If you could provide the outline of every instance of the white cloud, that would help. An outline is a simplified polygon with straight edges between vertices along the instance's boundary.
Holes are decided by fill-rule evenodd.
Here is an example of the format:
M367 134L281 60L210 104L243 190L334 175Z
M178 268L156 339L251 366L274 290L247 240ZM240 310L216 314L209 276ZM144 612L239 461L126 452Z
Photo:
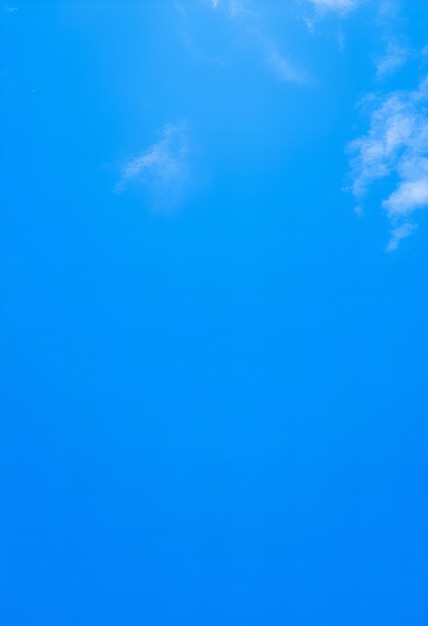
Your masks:
M170 208L181 199L189 179L189 148L187 127L185 123L180 123L175 125L168 125L164 127L159 142L151 146L140 155L125 162L121 171L121 179L116 188L117 193L121 191L130 184L142 185L147 188L152 195L157 207L162 208Z
M306 24L310 32L313 33L316 23L330 13L342 18L346 17L364 3L367 0L306 0L314 9L314 14L310 17L303 17L303 20ZM345 42L343 34L339 35L339 48L343 49Z
M267 63L278 78L283 81L302 83L306 82L304 75L295 67L291 61L283 56L271 35L267 33L261 28L260 23L259 14L252 8L246 0L208 0L213 10L220 10L230 18L237 20L245 31L250 34L254 42L260 49Z
M363 0L309 0L314 7L319 11L323 13L330 11L338 13L344 14L348 13L356 8L361 5Z
M398 91L389 94L381 100L366 100L366 104L375 104L370 116L370 125L368 133L348 145L349 152L354 155L351 159L352 192L359 201L365 195L369 187L374 181L387 178L396 178L395 187L388 197L383 201L382 205L394 228L388 249L393 251L398 245L399 241L412 233L416 226L409 221L418 210L428 207L428 76L415 91Z
M391 74L405 64L409 59L411 52L406 46L400 44L396 41L391 39L387 43L385 54L377 58L375 62L377 70L377 74L379 78Z
M408 237L417 229L417 225L409 223L406 223L402 225L395 228L390 232L391 238L386 248L386 252L391 252L397 249L399 245L400 241Z
M306 82L304 75L298 70L295 67L291 62L281 55L277 48L272 42L267 40L265 42L265 46L267 55L267 59L272 69L279 79L285 81L289 81L298 83L302 83Z
M249 10L244 0L210 0L211 5L214 10L221 9L225 11L229 16L234 17L247 14L248 15L254 14L254 11Z

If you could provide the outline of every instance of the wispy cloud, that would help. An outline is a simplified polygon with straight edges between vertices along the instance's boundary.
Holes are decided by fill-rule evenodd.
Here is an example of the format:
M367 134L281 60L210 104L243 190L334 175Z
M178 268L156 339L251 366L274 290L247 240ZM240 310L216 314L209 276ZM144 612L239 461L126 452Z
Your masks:
M254 9L244 0L207 0L213 10L223 12L226 16L239 22L243 29L251 35L254 43L260 50L264 57L267 64L278 78L283 81L301 83L306 83L306 78L302 72L287 58L281 53L279 48L271 34L266 32L260 25L260 14Z
M179 35L185 48L194 59L212 64L222 64L223 60L221 56L214 57L203 53L195 43L189 32L188 25L188 15L184 6L180 3L176 1L175 7L180 16L180 22Z
M397 248L400 240L408 236L415 230L414 217L418 210L428 207L428 76L421 83L416 90L393 92L382 98L367 99L365 104L371 108L368 133L349 144L348 149L352 156L351 161L352 192L359 202L366 193L371 184L380 179L396 178L395 186L389 196L383 200L382 205L393 227L391 240L387 249L391 251Z
M16 7L10 7L6 6L4 9L5 12L12 13L17 11L19 9Z
M312 15L308 16L307 15L302 18L311 33L313 33L315 25L329 14L342 18L346 17L366 1L367 0L307 0L307 3L313 8ZM339 48L343 49L345 42L343 33L339 33Z
M334 12L344 15L359 7L362 4L364 0L309 0L316 10L321 13Z
M410 49L406 46L393 39L389 39L386 45L386 49L383 55L377 57L375 61L378 79L393 73L402 67L409 59L411 55Z
M285 81L289 81L302 84L306 82L306 78L301 71L297 69L291 62L280 53L274 42L266 39L264 43L267 60L270 66L279 79Z
M234 17L245 15L255 15L254 11L248 8L248 7L244 0L209 0L213 9L215 10L219 9L225 11L229 16Z
M189 179L189 152L188 129L184 121L174 125L168 125L164 127L159 141L148 148L141 154L125 162L121 169L121 178L116 187L116 192L120 192L130 185L140 185L148 189L157 208L168 209L172 208L181 201Z
M386 248L386 252L391 252L397 249L399 245L400 241L410 236L419 227L415 224L406 223L402 225L395 228L390 232L391 236L390 240Z

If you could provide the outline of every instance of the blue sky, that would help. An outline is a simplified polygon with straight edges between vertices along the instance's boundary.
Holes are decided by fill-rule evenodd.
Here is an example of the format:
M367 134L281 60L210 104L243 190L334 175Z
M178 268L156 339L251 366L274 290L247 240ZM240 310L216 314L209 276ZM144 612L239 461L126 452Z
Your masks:
M424 0L196 0L12 1L1 5L1 342L0 419L1 511L0 623L6 626L422 626L428 622L428 425L427 421L428 291L427 265L428 145L428 6Z

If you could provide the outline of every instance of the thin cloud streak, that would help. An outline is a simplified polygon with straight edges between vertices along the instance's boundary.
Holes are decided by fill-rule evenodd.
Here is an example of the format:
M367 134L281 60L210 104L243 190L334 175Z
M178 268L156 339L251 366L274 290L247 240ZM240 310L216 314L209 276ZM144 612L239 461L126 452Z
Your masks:
M307 0L308 4L313 7L313 16L306 16L302 18L309 30L313 35L315 25L329 14L335 15L339 18L345 18L361 6L367 0ZM343 34L339 34L339 48L343 49L345 42Z
M408 237L412 234L417 230L418 226L414 224L407 223L397 227L390 232L391 238L386 248L386 252L393 252L399 247L400 241Z
M343 15L348 13L356 9L362 4L364 0L309 0L309 1L319 13L335 12Z
M296 68L292 62L281 54L271 35L267 34L261 29L260 24L259 14L254 10L243 0L209 0L211 8L215 11L222 10L227 17L240 21L244 29L252 36L255 43L260 49L268 65L274 73L281 81L298 83L302 84L307 82L306 78L303 73Z
M411 55L411 51L405 46L399 44L395 39L390 39L387 43L384 55L378 57L375 61L378 79L392 74L406 64Z
M121 179L115 188L115 192L121 192L130 185L140 185L146 188L152 196L158 208L170 208L175 205L181 200L189 179L189 146L187 125L182 122L175 125L166 125L163 130L159 141L151 146L140 155L125 162L121 169Z

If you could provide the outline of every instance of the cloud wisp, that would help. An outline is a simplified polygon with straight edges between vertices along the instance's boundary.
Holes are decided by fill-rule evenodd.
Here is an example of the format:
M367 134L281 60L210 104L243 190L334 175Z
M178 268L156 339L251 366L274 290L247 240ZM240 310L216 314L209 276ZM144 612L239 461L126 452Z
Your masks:
M364 0L308 0L320 14L325 14L329 12L334 12L342 15L346 15L360 6Z
M255 15L254 11L253 11L248 8L243 0L210 0L211 7L215 10L220 9L224 11L231 17L236 17L246 15Z
M389 196L383 200L382 205L392 227L388 251L396 249L400 241L412 234L416 228L414 218L418 211L428 207L428 77L426 77L415 91L395 91L382 98L367 100L366 104L372 105L369 129L367 134L355 140L348 145L348 150L351 156L351 189L355 198L360 202L375 181L389 178L395 181L395 186Z
M151 146L141 154L125 162L121 169L121 178L114 191L119 193L131 185L141 186L147 189L151 196L156 208L166 210L173 208L182 200L189 181L189 151L188 129L186 123L181 122L174 125L166 125L162 131L160 140Z
M411 55L411 52L407 46L401 44L395 39L390 38L387 42L385 53L375 59L375 63L377 72L377 77L382 78L392 74L406 64Z
M302 72L297 69L291 61L282 55L273 37L260 26L260 16L255 9L251 8L248 3L243 0L207 0L213 10L222 12L229 18L239 21L242 28L251 35L254 43L260 50L264 57L267 64L280 81L299 83L302 84L306 82L306 78Z
M313 10L311 16L305 16L301 19L306 23L309 31L313 34L316 23L320 21L328 15L332 15L341 18L346 18L363 4L367 0L307 0L307 4L311 6ZM344 42L344 37L341 32L339 35L339 48L343 50Z

